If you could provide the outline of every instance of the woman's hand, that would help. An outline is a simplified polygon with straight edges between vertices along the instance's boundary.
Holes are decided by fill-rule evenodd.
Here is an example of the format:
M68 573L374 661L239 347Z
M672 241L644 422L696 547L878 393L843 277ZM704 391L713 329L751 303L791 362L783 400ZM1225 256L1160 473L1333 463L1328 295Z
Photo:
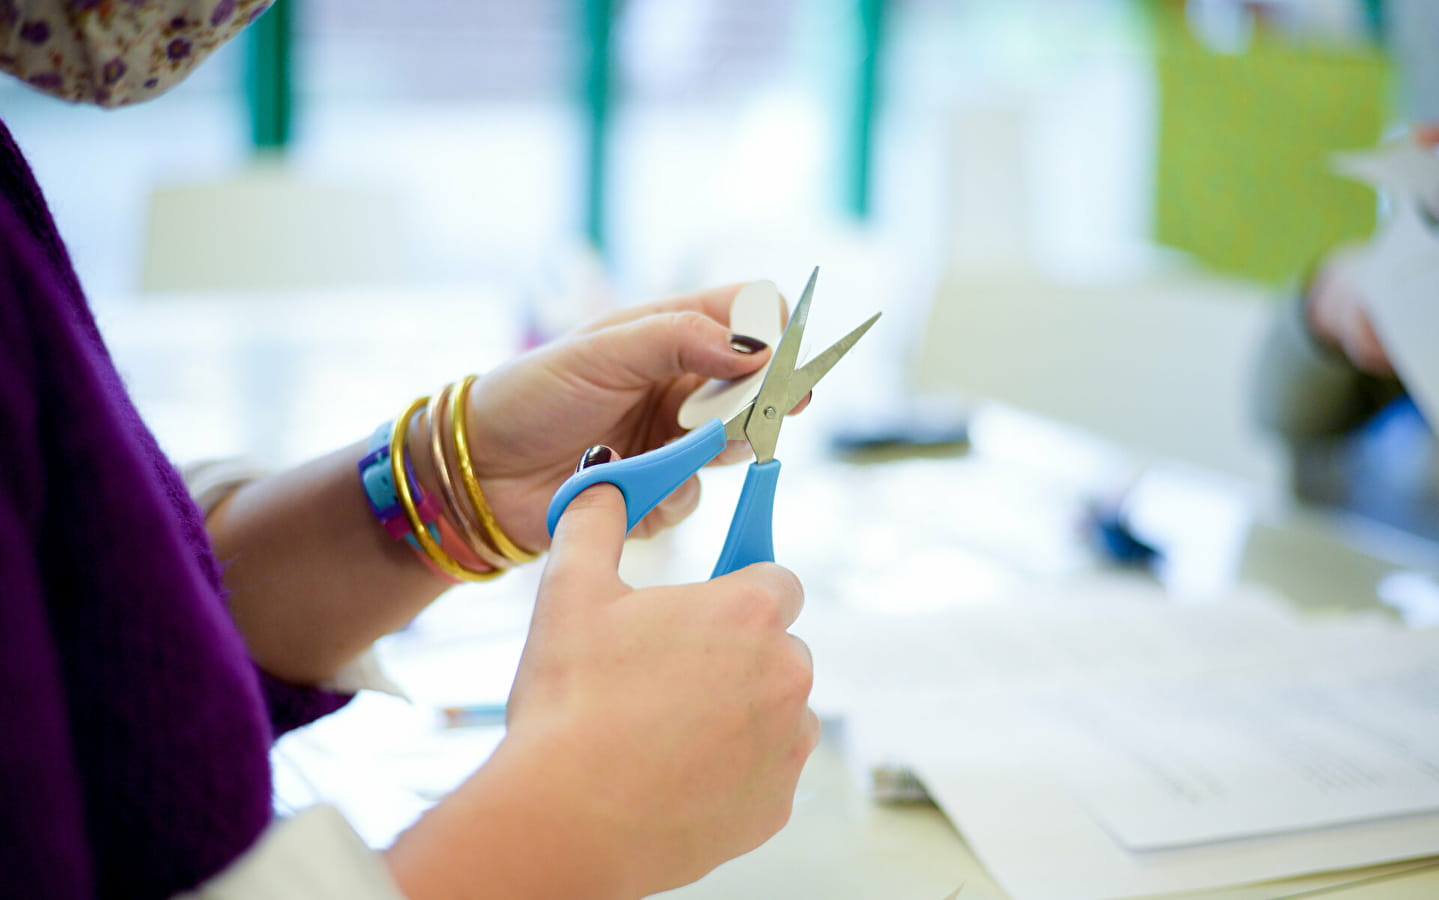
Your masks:
M1345 357L1359 370L1374 375L1393 375L1392 364L1372 325L1354 270L1363 258L1363 250L1347 248L1335 252L1323 261L1309 286L1305 303L1305 316L1311 334L1322 344Z
M725 324L738 284L617 312L563 339L518 358L477 382L471 391L468 435L475 466L493 511L508 535L525 549L540 550L550 544L544 517L551 497L589 446L605 444L627 457L658 447L682 434L675 417L683 400L708 378L732 379L755 372L769 360L771 348L733 335ZM691 478L637 525L634 536L647 536L686 517L699 502L699 480ZM724 453L721 462L742 458L749 448L742 445Z
M819 738L819 722L807 704L813 675L808 648L786 631L800 613L803 590L791 572L770 563L757 564L705 583L633 590L616 573L625 534L625 509L619 490L601 483L576 497L559 523L509 704L507 736L491 760L401 839L389 856L396 878L409 897L553 896L638 897L693 881L720 863L758 846L788 821L800 772Z
M1306 320L1311 333L1320 343L1345 356L1358 370L1375 375L1392 377L1395 373L1387 352L1375 331L1367 309L1367 301L1359 287L1354 269L1365 252L1362 248L1350 247L1335 251L1321 263L1309 288L1305 303ZM1439 125L1427 124L1413 128L1412 139L1421 148L1432 149L1439 145ZM1423 201L1432 214L1439 211L1439 197L1424 197Z

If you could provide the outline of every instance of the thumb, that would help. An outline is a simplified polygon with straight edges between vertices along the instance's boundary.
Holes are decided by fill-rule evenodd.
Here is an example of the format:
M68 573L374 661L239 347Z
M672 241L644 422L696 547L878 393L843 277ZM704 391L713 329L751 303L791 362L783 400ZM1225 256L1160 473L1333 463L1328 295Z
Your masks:
M627 531L627 511L623 495L614 485L602 482L588 488L576 496L565 509L556 525L540 592L540 603L553 602L550 598L592 593L596 587L619 584L617 570ZM620 458L611 449L596 447L587 452L580 466L600 464L591 460L603 455L607 463ZM610 451L606 454L596 454L597 450Z
M746 336L732 334L727 326L697 310L652 315L604 329L588 337L599 359L617 368L640 384L664 381L686 374L728 380L752 373L763 366L770 356L770 349L761 342Z

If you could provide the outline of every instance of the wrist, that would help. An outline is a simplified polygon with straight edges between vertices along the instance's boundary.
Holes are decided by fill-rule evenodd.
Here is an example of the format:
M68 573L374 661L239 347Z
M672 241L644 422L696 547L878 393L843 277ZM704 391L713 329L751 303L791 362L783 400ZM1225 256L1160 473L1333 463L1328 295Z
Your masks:
M448 582L482 581L497 577L514 564L532 561L538 556L515 543L500 527L484 495L470 457L467 422L468 392L478 376L471 375L433 395L414 399L398 418L377 430L359 464L361 483L373 514L392 538L409 542L426 566Z
M414 417L410 423L407 444L411 449L410 457L417 482L426 496L436 498L437 502L443 497L443 485L431 451L434 423L429 415ZM478 572L492 572L500 569L493 562L480 556L461 535L448 510L442 509L436 522L441 535L440 545L462 566ZM428 559L420 554L422 559Z
M418 406L424 401L415 401L399 420L381 425L372 435L358 464L360 480L372 514L392 540L408 544L417 559L439 579L454 585L466 580L485 580L500 574L492 567L476 568L468 565L477 561L460 546L451 523L446 519L441 499L431 485L427 486L417 473L417 461L422 467L426 459L413 451Z
M399 838L386 854L387 864L405 896L413 900L498 897L561 898L585 897L600 900L631 900L646 894L630 873L639 855L616 838L613 826L586 812L587 800L595 785L578 783L570 774L574 767L553 758L553 741L547 746L509 736L501 744L489 761Z
M517 541L505 524L482 483L493 485L493 479L481 477L482 465L476 462L477 455L482 458L487 454L477 454L476 449L487 445L484 432L485 420L477 394L473 390L479 382L478 376L470 376L456 385L452 411L446 423L452 436L460 478L463 488L462 494L492 549L509 565L531 562L539 557L540 553Z

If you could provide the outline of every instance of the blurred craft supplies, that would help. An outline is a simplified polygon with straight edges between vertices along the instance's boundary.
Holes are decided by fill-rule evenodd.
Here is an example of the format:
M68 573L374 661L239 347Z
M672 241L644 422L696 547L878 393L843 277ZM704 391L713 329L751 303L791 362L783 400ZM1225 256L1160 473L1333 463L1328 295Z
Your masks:
M1407 632L1366 616L1312 625L1274 603L1247 598L1178 605L1142 591L1098 587L1075 596L981 604L915 620L853 621L844 629L809 636L819 659L840 660L854 678L848 727L857 764L904 762L919 777L997 880L1018 900L1121 896L1194 890L1431 855L1439 851L1439 661L1439 632ZM1044 846L1047 864L1035 866L1034 847Z
M502 703L490 703L459 706L441 707L440 712L444 728L454 728L483 727L502 725L506 724L506 705Z
M1439 340L1439 244L1435 234L1434 204L1439 204L1439 155L1406 141L1373 152L1344 154L1335 159L1335 170L1367 182L1390 196L1390 215L1364 249L1356 277L1374 327L1397 373L1432 429L1439 425L1439 355L1434 349Z
M717 415L674 442L637 456L583 469L562 484L550 504L547 524L552 535L564 510L581 491L599 482L611 483L620 490L626 503L628 528L632 529L645 515L725 449L729 441L748 440L756 459L748 468L742 491L712 577L717 577L756 562L773 561L772 530L773 501L780 468L775 452L778 436L788 412L803 401L815 384L843 357L880 317L878 312L802 366L796 368L819 269L815 267L765 370L756 395L750 401L739 395L729 396L735 407L727 419Z

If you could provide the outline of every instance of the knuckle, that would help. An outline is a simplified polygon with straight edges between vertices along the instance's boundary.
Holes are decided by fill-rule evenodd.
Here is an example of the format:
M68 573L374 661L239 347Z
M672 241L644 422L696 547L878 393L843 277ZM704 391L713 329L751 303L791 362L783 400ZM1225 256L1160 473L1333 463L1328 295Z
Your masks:
M766 661L766 685L764 691L766 702L776 715L786 718L800 710L807 709L808 700L813 688L814 674L806 650L799 646L797 640L787 633L782 636L783 645L773 645Z
M769 836L773 836L785 827L792 817L793 812L795 783L790 783L785 786L789 789L780 792L772 806L764 826Z
M812 733L806 732L802 739L795 744L792 751L793 756L792 763L797 769L802 769L805 764L817 748L820 738L818 731Z
M667 325L679 343L683 343L707 336L717 324L711 319L699 311L687 310L667 314Z
M813 709L806 707L805 712L806 731L804 744L806 758L817 747L821 739L822 731L822 724L818 716Z
M795 685L802 695L807 698L813 689L815 679L813 665L807 652L796 657L795 667L797 671L794 677Z
M806 659L802 658L796 654L792 656L785 680L787 698L801 704L806 703L813 689L814 679L813 670Z
M617 487L610 482L598 482L582 491L570 501L569 506L565 509L566 514L578 511L586 511L605 508L617 500L622 498Z
M742 576L732 583L731 594L732 613L739 623L760 632L784 631L802 604L803 591L796 577L789 571L771 563L761 563L751 567L755 575Z
M804 594L804 588L797 575L792 570L770 562L766 567L774 579L777 590L781 590L802 601Z
M696 369L697 348L702 347L712 335L711 331L719 325L703 314L696 311L689 310L662 314L654 324L660 334L659 342L667 348L668 365L674 373L690 372Z
M758 630L767 631L782 627L783 621L781 605L774 593L758 585L745 585L736 598L737 610L742 622Z

